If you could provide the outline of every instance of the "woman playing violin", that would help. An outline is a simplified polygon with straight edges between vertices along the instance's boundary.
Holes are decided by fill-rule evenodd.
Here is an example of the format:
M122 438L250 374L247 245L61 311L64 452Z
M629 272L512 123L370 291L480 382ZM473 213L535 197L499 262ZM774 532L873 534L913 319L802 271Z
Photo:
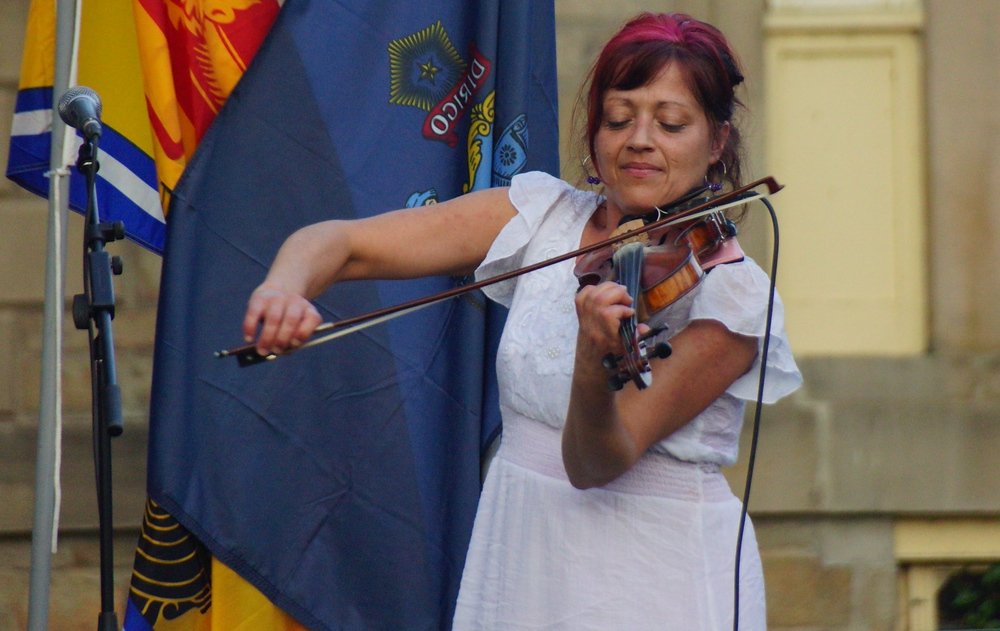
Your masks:
M669 358L651 361L652 383L643 389L630 382L618 390L609 389L604 357L623 353L621 322L635 315L635 300L617 281L579 287L569 260L487 288L487 295L510 308L498 355L504 433L484 486L457 604L454 629L720 629L732 627L734 555L741 508L718 468L735 463L745 401L756 399L767 306L768 278L751 259L715 265L694 289L656 315L673 350ZM743 79L736 58L722 34L709 25L680 14L643 14L630 21L607 43L590 73L585 141L600 191L581 190L543 173L517 175L509 188L474 192L437 205L401 210L362 220L320 222L297 231L282 246L265 281L250 295L243 332L262 354L292 349L310 337L321 318L310 300L333 283L352 279L474 273L485 278L608 238L624 218L648 214L712 183L740 184L740 136L732 116L740 103L734 92ZM739 628L765 629L763 577L752 528L743 537ZM783 331L780 299L775 307L764 399L770 403L795 389L801 380Z

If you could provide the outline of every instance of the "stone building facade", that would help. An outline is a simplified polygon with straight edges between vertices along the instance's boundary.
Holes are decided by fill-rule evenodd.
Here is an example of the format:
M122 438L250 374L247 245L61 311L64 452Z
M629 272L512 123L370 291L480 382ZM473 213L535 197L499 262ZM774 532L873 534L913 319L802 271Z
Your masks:
M805 378L803 390L764 411L751 506L765 565L771 630L936 630L936 591L956 570L1000 561L1000 483L991 466L1000 451L1000 294L1000 118L1000 56L992 40L1000 30L1000 2L985 0L681 0L670 2L556 0L564 176L571 179L580 172L569 140L571 112L580 80L600 44L626 17L640 10L681 10L719 25L741 53L748 78L746 134L751 175L773 174L789 187L774 199L783 231L779 284L789 312L789 328ZM0 498L0 629L22 629L26 623L38 415L47 204L2 178L0 189ZM62 500L59 547L53 562L50 619L53 630L90 629L99 610L96 523L90 428L90 381L86 337L68 321L64 335ZM144 467L159 258L127 242L110 246L125 262L125 274L115 279L118 304L115 330L126 432L114 442L116 557L119 606L125 593L144 495ZM0 12L0 137L7 139L17 84L28 0L7 0ZM765 217L753 215L743 229L743 245L760 262L770 259L770 229ZM67 296L80 291L80 217L72 215L68 239ZM736 492L742 493L750 437L747 432L741 463L728 474Z

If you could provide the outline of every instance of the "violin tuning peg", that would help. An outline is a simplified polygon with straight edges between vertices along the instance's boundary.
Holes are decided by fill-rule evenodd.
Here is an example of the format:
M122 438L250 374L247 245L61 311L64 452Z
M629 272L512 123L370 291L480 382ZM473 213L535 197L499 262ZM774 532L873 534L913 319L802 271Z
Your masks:
M666 358L670 356L672 352L672 348L669 343L665 342L660 342L655 345L652 351L652 356L659 358Z
M602 360L602 366L606 369L610 371L617 371L617 366L619 358L615 355L611 353L607 353Z
M642 341L648 340L657 336L669 329L668 325L664 324L658 324L652 328L645 334L639 339Z
M727 235L731 238L736 237L738 233L738 229L736 223L732 220L726 217L725 224L725 231Z
M617 391L621 390L629 379L627 376L623 376L617 373L608 379L608 386L609 390L613 391Z

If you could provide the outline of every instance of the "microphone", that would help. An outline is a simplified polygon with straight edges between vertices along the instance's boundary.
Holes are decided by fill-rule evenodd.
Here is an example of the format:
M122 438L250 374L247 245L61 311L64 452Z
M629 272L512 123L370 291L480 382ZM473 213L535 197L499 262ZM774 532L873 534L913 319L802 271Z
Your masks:
M102 132L100 117L102 110L101 100L96 92L90 88L82 86L77 86L66 91L58 103L58 109L61 119L68 125L82 132L86 140L90 140L100 136Z

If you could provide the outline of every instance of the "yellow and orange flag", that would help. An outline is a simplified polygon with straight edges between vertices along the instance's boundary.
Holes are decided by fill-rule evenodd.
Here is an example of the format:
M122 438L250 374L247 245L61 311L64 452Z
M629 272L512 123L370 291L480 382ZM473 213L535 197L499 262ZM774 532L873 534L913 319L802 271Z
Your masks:
M257 51L279 11L280 0L134 0L130 2L94 2L78 0L79 26L74 83L95 89L103 104L101 149L98 188L102 221L123 220L129 238L161 254L165 245L169 195L204 134ZM38 195L47 196L54 95L53 91L57 4L52 0L32 0L12 130L7 176ZM82 212L86 204L83 182L71 184L70 207Z
M279 10L277 0L231 0L227 2L206 0L134 0L135 25L155 161L160 190L166 208L167 193L172 190L200 141L261 44Z

